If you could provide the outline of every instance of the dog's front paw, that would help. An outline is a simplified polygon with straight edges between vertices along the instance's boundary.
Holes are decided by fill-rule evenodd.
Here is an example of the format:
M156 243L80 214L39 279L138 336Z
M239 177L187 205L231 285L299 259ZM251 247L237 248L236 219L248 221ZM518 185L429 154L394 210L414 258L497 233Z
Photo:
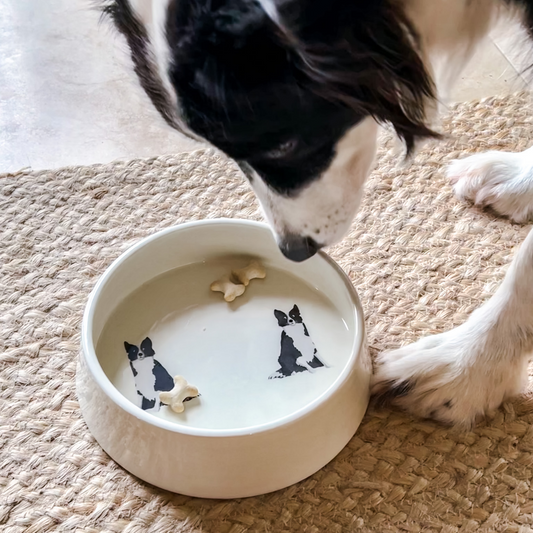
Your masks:
M506 216L516 222L523 223L533 220L533 154L530 150L520 153L513 153L493 151L474 155L460 160L452 161L447 170L447 176L451 181L455 193L458 198L472 201L476 206L489 207L502 216Z
M425 338L415 343L396 350L381 354L378 359L379 368L373 378L372 392L380 403L390 402L422 418L432 418L443 423L471 427L478 418L497 408L505 398L516 395L522 390L527 373L527 361L517 357L512 363L499 351L501 347L487 342L486 338L467 323L446 333Z

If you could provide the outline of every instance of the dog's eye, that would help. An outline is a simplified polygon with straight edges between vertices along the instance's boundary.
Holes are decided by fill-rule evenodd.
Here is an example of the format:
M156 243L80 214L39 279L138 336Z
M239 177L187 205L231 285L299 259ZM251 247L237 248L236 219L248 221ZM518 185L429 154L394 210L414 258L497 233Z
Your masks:
M277 147L265 153L265 156L272 159L282 157L287 155L291 153L295 150L298 145L298 140L295 138L286 141L281 144Z

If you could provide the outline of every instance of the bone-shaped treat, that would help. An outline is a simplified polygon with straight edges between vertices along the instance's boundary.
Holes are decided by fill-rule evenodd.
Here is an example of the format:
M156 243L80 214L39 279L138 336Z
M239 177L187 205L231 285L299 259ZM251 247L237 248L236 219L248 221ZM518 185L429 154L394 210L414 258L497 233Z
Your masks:
M227 275L216 281L211 284L210 289L215 292L221 292L224 294L224 298L227 302L231 302L235 300L235 298L241 295L245 292L245 285L235 283L231 280L229 275Z
M236 270L232 270L232 276L241 283L247 287L252 279L264 279L266 276L266 272L264 267L257 261L253 259L250 264L243 268Z
M197 388L191 385L181 376L179 375L174 377L174 387L171 391L160 392L159 398L162 403L170 406L173 411L180 413L185 410L184 402L191 400L195 397L199 396L199 392Z
M253 260L249 265L241 269L233 270L230 275L223 276L222 278L212 283L210 287L212 291L224 293L224 298L227 302L231 302L235 300L235 298L242 295L252 279L262 279L266 277L266 272L264 267L257 261Z

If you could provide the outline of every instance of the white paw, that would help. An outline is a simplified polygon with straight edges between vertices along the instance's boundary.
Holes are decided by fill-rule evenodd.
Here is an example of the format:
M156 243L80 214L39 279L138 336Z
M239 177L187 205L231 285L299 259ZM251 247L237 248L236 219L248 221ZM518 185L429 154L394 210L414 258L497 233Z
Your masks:
M533 153L531 148L521 153L498 152L494 151L478 154L459 160L453 161L449 166L446 173L452 184L455 193L458 198L472 201L475 205L483 207L490 207L499 214L507 217L516 222L523 223L533 220Z
M475 324L467 322L454 330L422 339L415 343L399 349L381 354L378 358L379 367L373 377L372 390L380 403L390 402L422 418L432 418L444 423L470 427L481 417L499 407L503 400L519 393L527 380L527 360L522 357L509 357L508 351L502 348L502 343L492 343L484 331L476 331Z

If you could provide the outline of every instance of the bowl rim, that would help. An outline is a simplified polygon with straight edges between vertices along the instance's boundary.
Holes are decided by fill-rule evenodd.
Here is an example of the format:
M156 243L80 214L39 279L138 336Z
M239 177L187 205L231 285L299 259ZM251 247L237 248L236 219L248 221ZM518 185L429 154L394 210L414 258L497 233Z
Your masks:
M215 218L183 223L158 231L153 234L143 238L124 252L109 265L98 280L90 294L84 311L81 334L82 356L96 384L113 403L142 422L176 433L199 437L235 437L254 434L271 430L293 423L309 414L321 404L329 400L334 393L346 382L354 364L364 349L365 329L363 310L357 293L350 279L341 267L323 251L319 251L317 255L331 267L339 275L345 286L353 306L355 330L351 347L351 353L341 373L325 391L303 407L290 414L269 422L248 427L225 429L197 428L169 421L146 412L129 400L112 384L99 363L92 337L92 333L95 309L98 299L108 280L119 267L140 249L152 242L173 233L193 227L225 224L230 225L244 225L270 231L270 227L265 223L244 219Z

